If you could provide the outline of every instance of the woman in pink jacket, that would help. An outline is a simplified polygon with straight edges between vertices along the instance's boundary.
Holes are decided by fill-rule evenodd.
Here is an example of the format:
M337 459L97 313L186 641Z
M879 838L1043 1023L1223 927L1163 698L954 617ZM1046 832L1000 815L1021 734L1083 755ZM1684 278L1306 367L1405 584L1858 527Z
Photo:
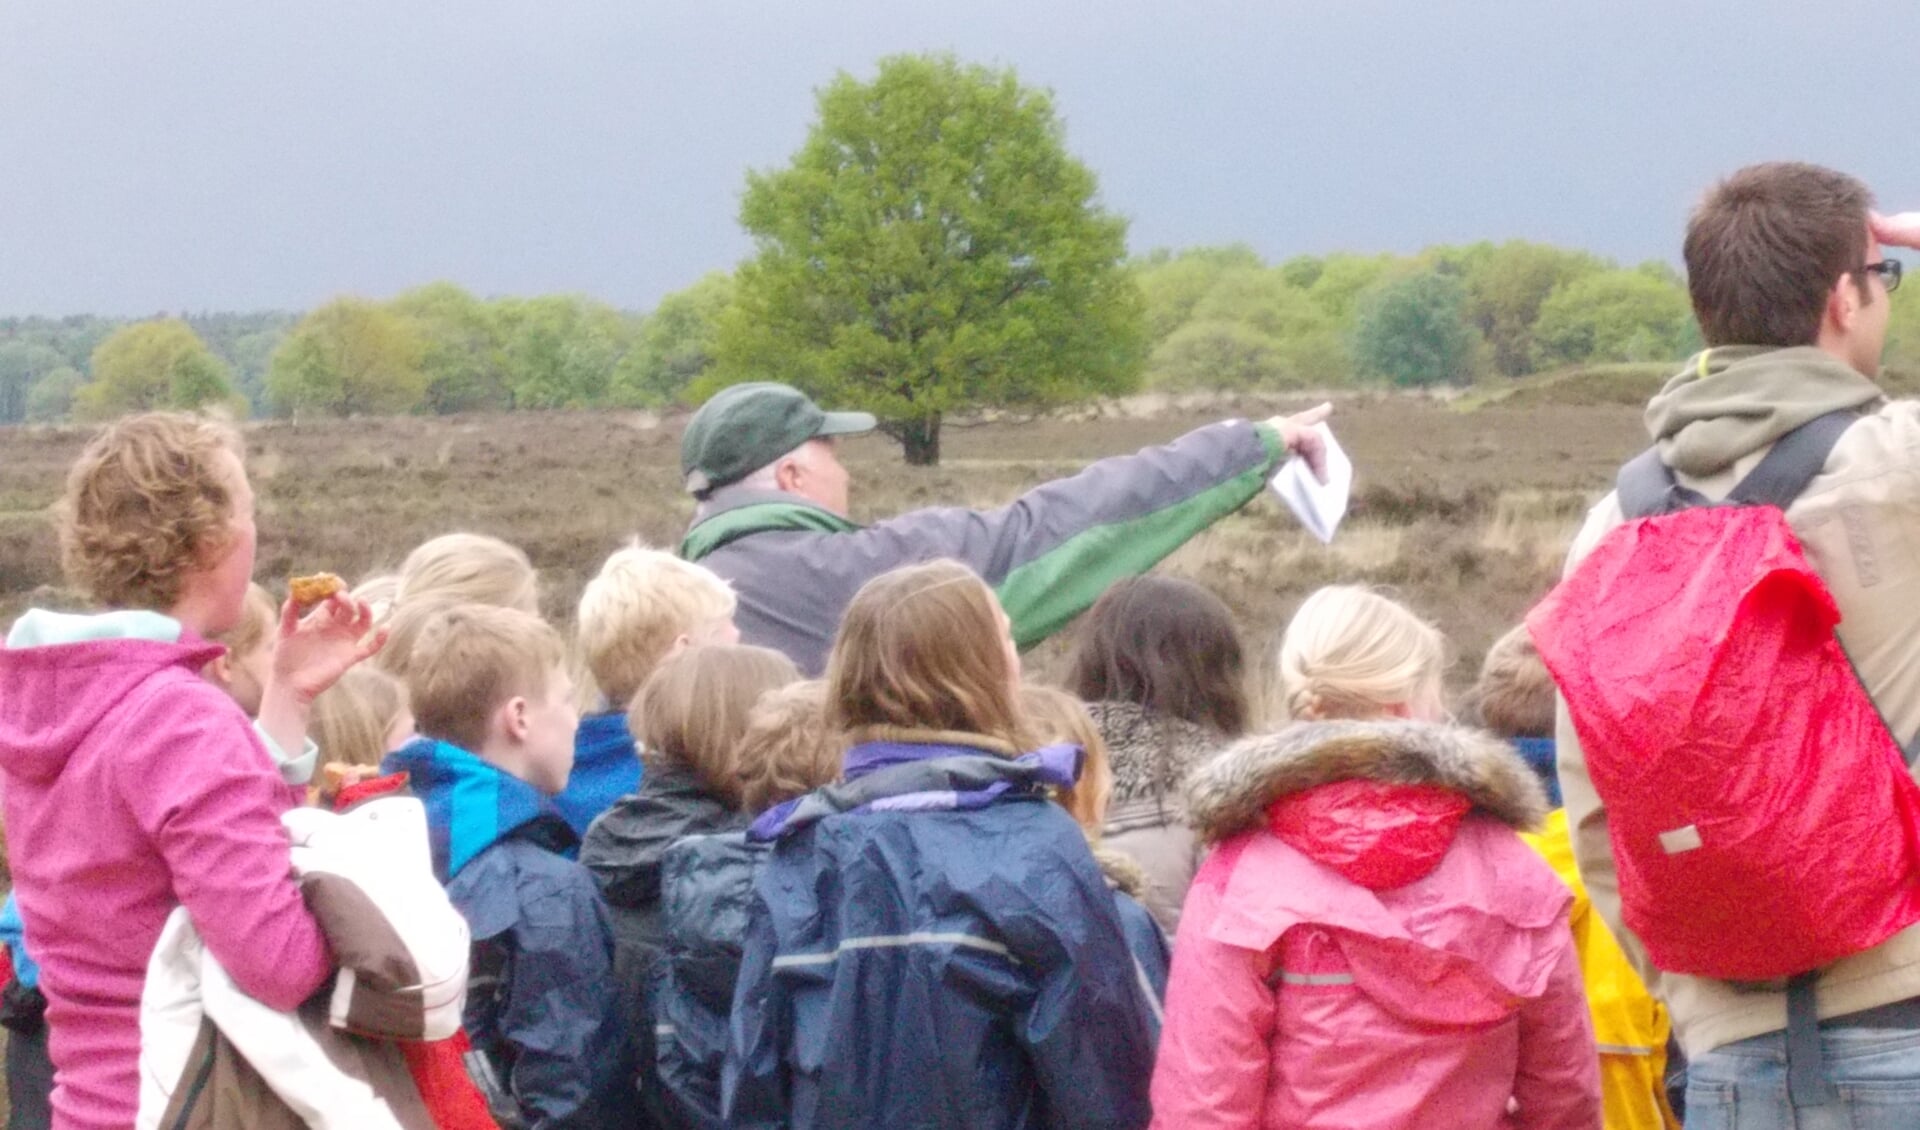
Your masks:
M254 562L253 496L241 463L239 436L225 426L187 416L150 414L112 424L88 445L70 476L61 516L62 546L70 578L112 611L87 617L30 611L14 625L0 654L0 782L18 904L48 1000L55 1128L124 1128L133 1125L138 1100L139 1004L149 958L169 912L184 904L209 950L245 992L279 1010L291 1010L327 980L333 964L325 939L290 876L290 846L279 820L312 770L304 746L311 699L378 644L366 608L337 597L300 621L287 609L257 731L233 700L199 675L224 649L206 639L231 628L241 614Z
M1360 588L1316 592L1290 623L1281 651L1281 682L1295 723L1274 735L1244 739L1204 765L1188 780L1189 820L1212 850L1189 891L1177 939L1152 1094L1155 1127L1377 1130L1444 1127L1597 1130L1601 1122L1597 1056L1567 921L1568 891L1516 834L1547 811L1540 784L1518 756L1496 739L1439 722L1443 642L1436 630L1388 599Z

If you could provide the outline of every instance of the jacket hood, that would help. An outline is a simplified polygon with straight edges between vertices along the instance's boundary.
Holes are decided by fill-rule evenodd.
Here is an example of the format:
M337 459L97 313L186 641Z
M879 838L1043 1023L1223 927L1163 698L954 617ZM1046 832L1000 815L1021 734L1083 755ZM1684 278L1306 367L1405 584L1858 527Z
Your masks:
M1189 821L1202 839L1211 844L1263 824L1268 807L1323 786L1354 780L1393 786L1433 786L1461 797L1472 807L1518 830L1534 829L1548 811L1545 795L1532 770L1507 744L1484 732L1449 725L1394 721L1297 723L1273 734L1239 740L1195 771L1187 781Z
M729 808L704 787L696 775L682 765L662 760L652 763L643 776L637 792L621 798L593 822L582 845L581 861L594 875L609 906L636 908L653 907L661 897L664 861L669 849L687 836L737 832L747 827L748 817Z
M491 765L473 753L447 742L421 737L388 755L381 765L382 773L407 773L412 790L426 806L434 871L444 884L486 850L513 835L538 830L542 836L554 835L563 848L571 849L575 838L549 797L526 782Z
M843 781L773 807L756 819L749 830L750 840L772 841L831 816L852 812L970 810L984 808L1008 798L1036 795L1046 788L1070 788L1079 776L1082 752L1078 745L1056 744L1013 758L981 737L979 745L958 743L966 735L927 735L951 740L874 741L856 743L846 755Z
M1881 387L1828 353L1810 346L1781 349L1745 346L1711 348L1695 356L1649 403L1645 415L1648 430L1666 464L1680 474L1705 478L1725 471L1742 458L1759 452L1793 429L1830 412L1865 407L1885 398Z
M59 614L35 610L22 615L8 635L6 649L0 649L0 683L7 691L0 699L0 772L42 783L58 776L73 753L120 701L157 673L174 666L193 673L226 651L186 632L178 622L152 612L122 612L91 616Z

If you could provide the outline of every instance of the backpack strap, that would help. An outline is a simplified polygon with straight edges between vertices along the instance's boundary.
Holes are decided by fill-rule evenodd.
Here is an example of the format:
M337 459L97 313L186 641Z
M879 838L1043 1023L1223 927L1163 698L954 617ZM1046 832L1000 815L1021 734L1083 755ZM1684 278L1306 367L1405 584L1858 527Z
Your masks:
M1780 437L1754 467L1729 493L1721 505L1770 505L1785 510L1821 471L1841 436L1860 416L1856 409L1843 409L1812 419ZM1657 448L1649 448L1623 466L1616 479L1617 501L1628 520L1670 514L1684 509L1715 504L1703 495L1679 484L1672 470L1660 459Z
M1727 498L1728 503L1744 505L1770 505L1785 510L1824 468L1826 461L1842 435L1859 417L1858 411L1847 409L1832 412L1809 421L1781 437L1754 468L1732 489Z

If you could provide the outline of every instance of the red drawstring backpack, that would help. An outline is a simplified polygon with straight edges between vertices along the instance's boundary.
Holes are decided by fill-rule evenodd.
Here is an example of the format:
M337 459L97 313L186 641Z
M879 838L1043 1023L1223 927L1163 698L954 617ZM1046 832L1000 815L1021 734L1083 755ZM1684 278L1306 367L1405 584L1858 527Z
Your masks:
M1680 487L1652 450L1627 465L1619 475L1618 496L1626 517L1528 617L1527 626L1563 697L1607 817L1625 921L1659 969L1725 980L1760 982L1789 978L1789 1042L1810 1032L1815 1063L1819 1046L1812 990L1815 970L1839 958L1871 948L1920 918L1920 788L1834 634L1840 612L1782 513L1819 471L1855 414L1845 411L1816 419L1782 438L1721 505Z

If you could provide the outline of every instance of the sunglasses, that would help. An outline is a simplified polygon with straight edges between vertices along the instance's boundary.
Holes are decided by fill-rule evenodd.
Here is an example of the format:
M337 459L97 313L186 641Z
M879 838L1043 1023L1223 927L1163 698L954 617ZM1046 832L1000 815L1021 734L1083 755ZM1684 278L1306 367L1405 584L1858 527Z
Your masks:
M1882 277L1886 291L1890 293L1898 289L1903 275L1902 263L1898 260L1884 259L1877 262L1865 265L1861 270L1868 274L1878 274Z

